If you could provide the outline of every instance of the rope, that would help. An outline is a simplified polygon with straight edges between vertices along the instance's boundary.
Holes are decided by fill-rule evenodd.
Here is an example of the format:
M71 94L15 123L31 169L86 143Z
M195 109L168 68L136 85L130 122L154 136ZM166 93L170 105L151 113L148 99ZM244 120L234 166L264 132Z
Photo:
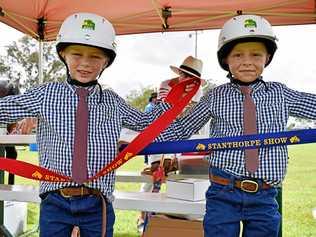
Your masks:
M286 0L288 1L280 2L272 5L270 4L269 3L268 7L262 8L252 9L256 12L264 11L267 10L271 10L279 7L288 6L295 4L304 3L308 1L306 0Z
M253 14L267 16L272 16L289 17L295 17L308 18L312 18L316 17L316 13L314 14L298 13L289 13L273 12L250 12L246 11L248 12L242 12L248 14Z
M157 29L161 29L160 25L159 27L151 24L144 24L128 23L116 23L113 25L118 26L134 26L138 28L144 28L148 29L146 28Z
M124 16L119 18L113 19L112 18L112 22L118 22L124 20L128 20L132 19L146 15L152 15L149 13L153 13L156 11L151 10L150 11L146 11L131 15Z
M180 27L178 28L189 26L195 26L196 23L201 23L206 22L212 20L220 19L222 18L231 17L236 15L236 12L230 12L225 14L217 16L211 16L210 18L210 16L198 19L199 20L184 22L185 23L174 24L173 27Z
M35 19L21 15L18 14L10 11L6 11L5 10L6 14L10 14L13 18L14 15L16 18L26 19L25 20L35 23L37 23L37 19Z
M34 36L38 38L39 38L39 35L31 29L23 24L23 23L16 19L14 16L19 16L20 18L24 18L28 20L31 19L26 17L25 17L17 15L18 14L12 13L12 14L4 10L3 9L4 14L10 19L17 24L21 26L34 37ZM36 23L38 22L36 21L35 21Z

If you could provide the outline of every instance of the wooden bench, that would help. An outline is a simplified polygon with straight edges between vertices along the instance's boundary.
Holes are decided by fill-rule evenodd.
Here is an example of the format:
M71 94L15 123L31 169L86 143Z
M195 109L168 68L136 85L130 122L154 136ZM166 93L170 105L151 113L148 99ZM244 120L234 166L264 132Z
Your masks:
M113 204L115 209L130 210L157 212L168 213L185 214L204 215L205 211L205 201L194 202L181 200L177 199L168 198L165 193L152 193L130 192L118 192L114 192L115 200ZM0 187L0 200L7 201L29 202L38 203L41 201L38 195L38 188L28 185L6 185L2 184Z

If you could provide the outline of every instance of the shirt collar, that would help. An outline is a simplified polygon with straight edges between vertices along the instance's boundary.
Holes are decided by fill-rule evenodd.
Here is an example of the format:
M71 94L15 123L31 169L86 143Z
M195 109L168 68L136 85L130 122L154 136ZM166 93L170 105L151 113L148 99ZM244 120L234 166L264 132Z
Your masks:
M99 91L99 86L95 85L91 85L93 86L85 87L85 90L86 88L89 92L89 95L93 95ZM80 86L70 84L67 80L66 83L66 84L70 90L74 93L75 93L76 89L77 88Z
M262 80L262 78L258 78L258 79L254 81L255 82L249 84L249 85L252 89L253 92L255 92L263 88L263 87L267 90L268 88L265 81ZM239 91L240 91L240 87L243 86L237 82L235 80L231 82L230 81L231 86Z

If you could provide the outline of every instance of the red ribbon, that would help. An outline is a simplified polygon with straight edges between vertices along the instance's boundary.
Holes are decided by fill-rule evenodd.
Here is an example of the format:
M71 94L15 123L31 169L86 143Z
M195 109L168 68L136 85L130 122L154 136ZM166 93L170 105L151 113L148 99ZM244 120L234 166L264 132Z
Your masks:
M71 181L71 178L57 173L57 172L52 171L42 167L25 162L17 160L9 159L2 157L0 157L0 170L4 170L10 173L21 176L26 178L43 181L54 182L67 182Z
M201 83L200 79L194 78L182 81L173 87L165 100L173 107L164 113L145 129L130 143L124 148L112 162L103 168L94 176L89 178L87 182L97 179L118 168L133 157L135 156L155 139L162 131L166 129L181 112L190 101L197 91ZM2 157L0 160L0 170L8 171L10 173L31 179L50 182L67 182L72 181L71 177L66 176L39 166L16 160L7 159ZM194 86L183 98L182 96L186 91L187 86L193 84Z

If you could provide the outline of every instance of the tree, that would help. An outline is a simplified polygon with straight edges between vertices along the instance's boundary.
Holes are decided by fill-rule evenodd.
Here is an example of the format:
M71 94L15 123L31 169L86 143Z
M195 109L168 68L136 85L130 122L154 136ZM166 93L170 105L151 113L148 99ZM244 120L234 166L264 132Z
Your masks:
M38 84L39 78L39 61L38 42L30 37L28 36L24 36L18 40L7 46L6 56L0 56L0 75L1 75L18 84L23 88L27 89L33 86ZM55 52L55 48L53 43L44 43L43 50L43 82L60 81L65 80L65 70L63 64L57 57Z
M146 88L142 88L139 90L132 90L126 97L126 101L131 105L136 108L143 111L145 107L148 103L149 97L150 97L152 92L155 90L149 87L144 87Z

